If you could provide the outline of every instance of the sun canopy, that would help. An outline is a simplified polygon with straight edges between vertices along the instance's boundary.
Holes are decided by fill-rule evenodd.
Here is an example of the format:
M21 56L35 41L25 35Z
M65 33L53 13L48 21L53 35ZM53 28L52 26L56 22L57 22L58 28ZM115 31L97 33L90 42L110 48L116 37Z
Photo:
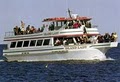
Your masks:
M43 20L43 22L56 21L65 21L78 20L82 20L87 21L92 19L87 17L83 17L71 18L59 17L55 17L53 18L47 18Z

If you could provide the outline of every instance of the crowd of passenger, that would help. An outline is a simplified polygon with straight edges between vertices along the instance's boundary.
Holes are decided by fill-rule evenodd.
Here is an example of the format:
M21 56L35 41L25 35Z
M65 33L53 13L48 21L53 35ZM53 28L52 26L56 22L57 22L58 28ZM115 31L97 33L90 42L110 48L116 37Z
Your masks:
M31 34L40 32L44 32L43 31L45 27L44 23L43 25L40 29L39 27L38 29L33 26L29 25L25 28L25 22L24 24L21 20L21 27L15 26L13 30L14 30L14 34L17 35Z
M81 27L81 25L85 25L85 27L90 28L91 28L91 22L89 21L83 21L75 20L73 21L65 21L63 27L63 28L68 29L76 29Z
M98 41L98 43L109 42L113 42L117 41L117 37L118 38L116 31L115 33L111 33L111 36L109 33L105 33L105 35L100 35L97 37Z
M72 40L74 39L62 39L64 38L60 39L62 38L58 38L55 40L55 44L56 46L61 45L67 45L72 42L75 44L86 44L91 43L96 44L97 43L101 43L112 42L116 42L118 37L116 33L115 31L115 33L111 33L111 35L108 33L103 34L105 35L90 36L87 36L86 34L82 36L78 37L74 37L74 38L76 42L77 43L74 43Z
M43 24L43 26L39 28L38 29L33 26L29 25L26 27L25 28L25 24L22 20L21 22L21 26L20 27L16 26L15 26L13 30L14 30L14 34L16 35L29 34L41 32L43 32L46 26L47 27L48 26L48 30L51 31L55 30L55 27L53 21L49 26L47 25ZM86 21L73 20L75 21L64 21L64 26L63 24L62 28L69 29L73 29L80 28L81 25L85 25L85 27L90 28L91 28L91 23L89 21L85 22Z

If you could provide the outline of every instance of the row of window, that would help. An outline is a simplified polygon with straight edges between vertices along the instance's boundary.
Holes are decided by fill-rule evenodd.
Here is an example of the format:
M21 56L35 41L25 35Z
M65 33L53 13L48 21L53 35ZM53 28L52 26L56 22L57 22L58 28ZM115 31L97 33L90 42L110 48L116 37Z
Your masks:
M29 47L38 46L44 46L49 45L50 41L50 39L46 39L42 40L32 40L28 41L30 40L25 41L11 42L10 48L21 47L27 47L31 46Z

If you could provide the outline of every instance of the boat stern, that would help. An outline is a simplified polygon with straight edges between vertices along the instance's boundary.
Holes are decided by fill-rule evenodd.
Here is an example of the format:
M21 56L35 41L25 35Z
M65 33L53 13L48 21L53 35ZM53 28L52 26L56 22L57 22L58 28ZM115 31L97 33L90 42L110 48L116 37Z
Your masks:
M118 46L118 42L111 42L110 45L110 47L117 47Z

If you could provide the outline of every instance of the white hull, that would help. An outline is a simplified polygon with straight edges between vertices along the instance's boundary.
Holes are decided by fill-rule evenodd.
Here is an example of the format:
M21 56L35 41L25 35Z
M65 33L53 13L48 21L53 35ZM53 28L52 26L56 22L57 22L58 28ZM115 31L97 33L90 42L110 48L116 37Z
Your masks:
M112 47L116 47L118 43L117 42L114 42L110 43L105 43L89 45L86 45L86 48L84 48L84 45L80 46L76 45L78 46L68 46L64 48L64 46L59 46L57 47L56 45L56 48L62 48L58 50L53 49L51 50L42 51L40 50L34 51L34 50L28 53L21 54L21 52L17 52L15 51L14 53L12 52L13 50L12 51L8 53L8 50L4 50L4 54L3 54L7 59L7 61L55 61L70 60L97 60L95 59L100 60L105 60L106 58L105 54L108 50L109 49ZM7 53L9 54L6 54Z

